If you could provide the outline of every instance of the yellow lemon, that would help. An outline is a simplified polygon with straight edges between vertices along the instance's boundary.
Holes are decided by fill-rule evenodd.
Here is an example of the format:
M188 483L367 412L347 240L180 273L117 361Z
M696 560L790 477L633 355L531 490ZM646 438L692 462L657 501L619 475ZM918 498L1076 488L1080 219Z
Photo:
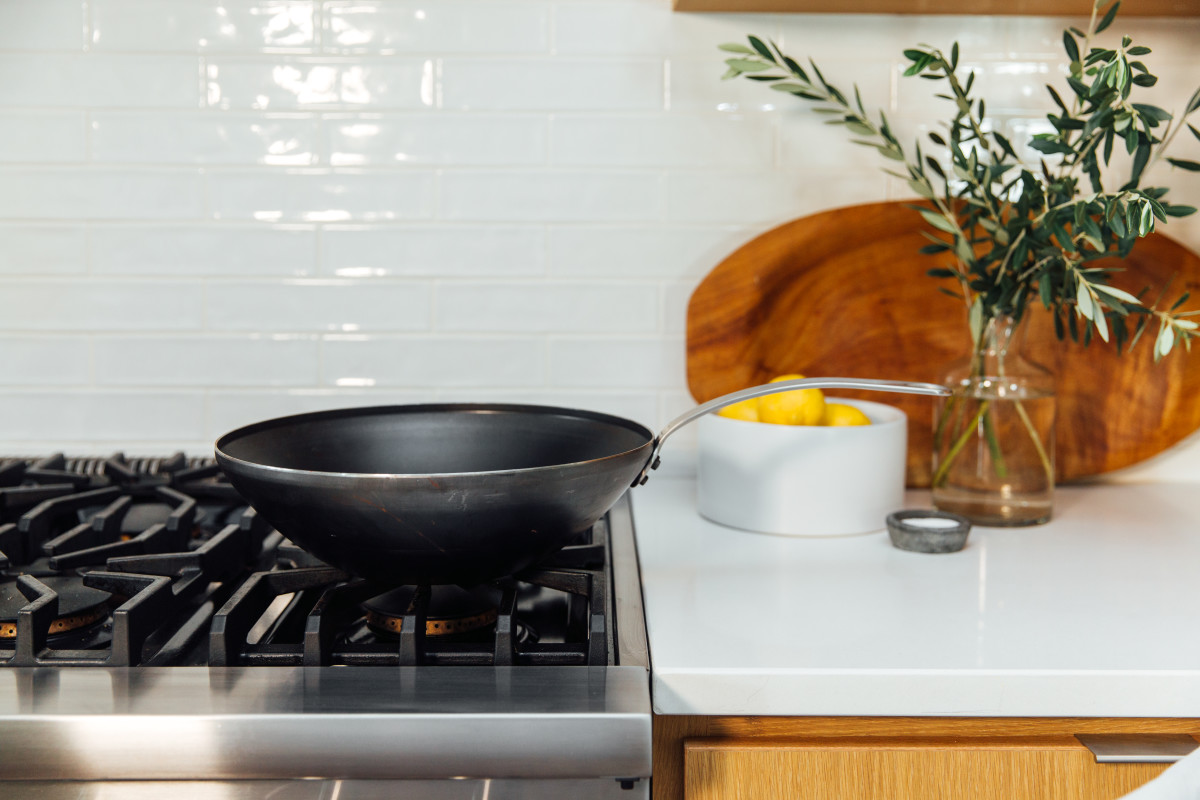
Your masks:
M871 421L861 410L849 405L837 403L827 403L824 408L824 412L820 424L828 426L851 426L870 425Z
M752 398L732 404L721 409L717 412L719 416L746 421L759 422L758 403L758 398Z
M758 399L758 417L760 422L794 425L818 425L821 421L825 403L823 393L818 389L800 389L765 396ZM804 378L800 374L786 374L772 379L771 383Z

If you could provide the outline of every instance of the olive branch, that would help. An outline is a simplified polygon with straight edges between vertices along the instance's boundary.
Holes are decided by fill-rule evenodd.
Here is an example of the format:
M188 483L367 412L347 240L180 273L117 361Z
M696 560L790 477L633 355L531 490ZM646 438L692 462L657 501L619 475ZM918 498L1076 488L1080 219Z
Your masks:
M1057 337L1090 343L1094 334L1120 348L1134 345L1148 327L1157 323L1153 359L1165 358L1179 341L1188 349L1197 332L1196 311L1179 310L1188 299L1186 291L1164 309L1165 287L1153 302L1110 285L1109 278L1118 268L1094 264L1102 258L1127 256L1138 239L1154 231L1156 224L1195 213L1196 207L1166 203L1167 188L1141 186L1144 170L1160 160L1183 128L1200 141L1200 131L1185 120L1200 107L1200 89L1193 93L1179 119L1159 107L1132 101L1134 87L1150 87L1158 81L1140 59L1152 51L1124 36L1116 48L1094 47L1092 39L1111 25L1121 3L1096 0L1086 32L1072 26L1063 32L1063 44L1070 64L1070 104L1051 86L1046 87L1057 110L1047 115L1055 132L1035 134L1026 145L1042 154L1038 169L1023 165L1010 140L988 126L984 99L971 96L975 73L959 74L959 48L956 42L948 54L925 44L903 51L910 64L903 74L945 83L946 92L936 95L954 104L954 114L942 132L929 132L929 140L947 154L948 171L916 142L910 159L882 111L872 120L855 85L851 98L828 81L811 58L805 68L770 41L749 35L747 44L721 44L727 53L725 80L741 76L816 104L813 111L828 116L827 124L844 126L859 144L870 147L898 167L884 171L900 179L929 205L912 205L932 228L922 254L952 253L956 264L927 270L932 277L955 280L958 290L938 287L966 303L971 333L977 343L987 320L1004 313L1020 319L1031 300L1038 300L1053 315ZM1108 166L1117 145L1132 157L1128 178L1115 190L1104 189L1102 167ZM1197 161L1166 157L1178 169L1200 171Z

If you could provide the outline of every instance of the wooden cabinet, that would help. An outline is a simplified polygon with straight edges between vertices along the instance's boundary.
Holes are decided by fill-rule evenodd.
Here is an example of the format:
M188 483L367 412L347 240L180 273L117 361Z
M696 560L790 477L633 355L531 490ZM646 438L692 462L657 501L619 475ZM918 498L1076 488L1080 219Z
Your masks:
M1048 800L1106 800L1121 796L1163 772L1167 764L1100 764L1073 733L1200 733L1200 720L864 718L783 718L655 717L654 800L748 800L760 798L788 798L792 800L1020 800L1027 797Z
M1073 739L944 742L907 738L863 743L814 740L800 743L759 743L718 739L691 739L685 743L685 799L690 800L748 800L771 797L799 800L854 800L872 798L892 800L1015 800L1021 798L1043 798L1047 800L1107 800L1123 795L1159 774L1167 765L1121 764L1096 764L1090 751Z
M1032 15L1041 16L1089 16L1092 5L1091 0L860 0L859 0L674 0L674 10L694 12L769 12L927 14ZM1140 16L1200 16L1200 0L1123 0L1120 13L1123 17Z

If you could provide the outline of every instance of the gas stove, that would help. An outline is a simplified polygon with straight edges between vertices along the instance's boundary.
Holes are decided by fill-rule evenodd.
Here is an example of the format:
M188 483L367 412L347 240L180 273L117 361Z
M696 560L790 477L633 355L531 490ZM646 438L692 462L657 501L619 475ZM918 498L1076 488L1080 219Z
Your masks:
M589 531L539 565L511 578L478 586L389 586L358 579L319 561L274 531L236 494L212 460L196 458L69 458L60 454L42 458L0 458L0 795L99 797L116 782L129 791L166 779L175 794L216 782L259 797L270 780L291 797L375 797L402 791L406 796L469 797L533 791L581 797L646 797L650 767L648 661L630 509L625 498ZM180 748L180 736L198 743L193 751Z

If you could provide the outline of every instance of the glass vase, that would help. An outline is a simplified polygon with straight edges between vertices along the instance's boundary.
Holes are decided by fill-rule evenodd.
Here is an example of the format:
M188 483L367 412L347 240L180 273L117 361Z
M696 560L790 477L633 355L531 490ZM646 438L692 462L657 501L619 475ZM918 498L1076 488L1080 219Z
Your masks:
M942 380L954 393L936 404L934 415L932 501L937 509L961 514L977 525L1005 527L1046 523L1053 515L1055 396L1053 374L1022 356L1020 350L1026 321L1001 314L985 321L970 357L951 366Z

